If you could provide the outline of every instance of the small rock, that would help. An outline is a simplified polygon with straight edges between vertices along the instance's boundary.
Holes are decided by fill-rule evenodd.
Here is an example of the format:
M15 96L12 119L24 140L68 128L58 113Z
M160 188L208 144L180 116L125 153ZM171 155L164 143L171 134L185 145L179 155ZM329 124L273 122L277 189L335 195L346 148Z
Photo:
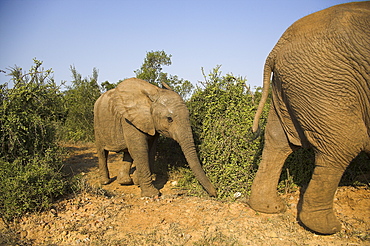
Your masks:
M240 192L235 192L237 193L233 193L235 194L233 195L235 199L236 199L242 196L242 193Z
M270 238L277 238L278 237L276 233L273 231L269 231L268 233L267 231L265 235Z
M186 241L190 240L192 236L190 234L186 234L185 233L184 238Z
M51 226L49 224L45 223L43 226L44 229L49 230L51 229Z
M27 237L28 233L26 230L24 230L20 232L20 236L23 240L24 239Z
M52 208L50 211L50 212L54 217L58 217L58 213L57 213L56 209Z

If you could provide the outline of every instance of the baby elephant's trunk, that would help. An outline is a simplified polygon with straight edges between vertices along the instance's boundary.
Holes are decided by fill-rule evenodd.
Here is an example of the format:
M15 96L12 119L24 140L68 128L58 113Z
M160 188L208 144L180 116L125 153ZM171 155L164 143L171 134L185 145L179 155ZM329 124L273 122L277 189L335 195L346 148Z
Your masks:
M214 197L218 196L215 188L208 178L207 177L200 163L196 150L193 139L192 135L191 133L191 137L179 138L181 139L177 140L181 147L187 161L196 178L201 184L206 191L207 191L210 196Z

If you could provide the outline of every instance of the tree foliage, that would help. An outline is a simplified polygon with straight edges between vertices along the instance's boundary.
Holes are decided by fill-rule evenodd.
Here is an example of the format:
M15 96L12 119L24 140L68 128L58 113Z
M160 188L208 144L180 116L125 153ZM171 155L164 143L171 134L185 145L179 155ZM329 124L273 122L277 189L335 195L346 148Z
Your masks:
M152 52L147 52L146 56L142 65L140 69L134 71L136 75L137 78L142 79L148 82L157 86L161 86L160 85L161 82L167 80L167 74L162 72L162 66L167 66L172 65L171 60L172 55L168 55L163 51L150 51Z
M105 82L101 83L101 85L103 92L105 92L109 90L113 89L122 81L120 81L116 83L111 83L108 81L103 81Z
M193 85L187 80L181 79L176 75L170 75L162 71L164 66L168 66L172 64L171 59L172 55L168 55L163 51L150 51L152 52L147 52L146 56L142 65L140 69L134 71L137 78L142 79L148 82L157 86L161 87L162 82L166 83L183 98L187 98L191 93L193 89Z

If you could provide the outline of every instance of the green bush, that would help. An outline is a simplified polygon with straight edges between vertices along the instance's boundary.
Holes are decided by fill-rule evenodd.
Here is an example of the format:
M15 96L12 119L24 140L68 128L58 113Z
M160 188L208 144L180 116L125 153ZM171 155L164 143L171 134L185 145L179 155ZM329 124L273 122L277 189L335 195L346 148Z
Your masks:
M21 68L12 68L10 73L15 86L9 90L6 85L0 85L0 150L0 217L9 220L26 212L42 209L50 205L51 199L63 193L65 189L65 183L60 172L62 155L61 149L56 145L56 125L64 119L63 98L51 75L51 70L43 71L42 62L34 60L35 64L27 74L23 74Z
M61 154L57 155L58 150L49 149L47 155L42 157L40 156L30 157L26 163L20 158L12 162L7 162L0 159L0 216L6 220L11 220L22 215L27 212L38 211L50 207L53 201L53 199L61 195L65 194L67 187L67 183L64 179L60 171L61 165L62 167Z
M0 157L7 161L12 161L23 156L33 156L42 153L51 146L53 146L56 139L56 124L64 118L63 97L51 76L52 72L51 70L44 71L41 66L42 62L35 60L35 64L28 74L22 74L22 69L17 67L13 68L10 74L14 83L14 88L8 89L6 84L0 86L1 101L0 116L0 130L1 134L0 145L1 152Z
M65 94L65 106L67 113L65 123L60 132L60 138L66 141L79 142L77 141L89 142L94 140L94 129L93 125L94 117L94 104L101 94L100 88L97 82L98 80L98 71L94 67L92 76L83 79L81 75L76 71L75 67L71 67L71 70L73 77L72 85L67 87Z
M259 100L260 95L259 91L252 93L245 83L245 79L228 74L221 77L220 66L217 66L208 76L205 76L204 88L198 88L190 99L188 103L191 118L191 122L194 127L194 133L199 150L201 161L208 176L218 189L219 197L223 199L230 199L238 192L246 194L254 176L255 171L255 167L259 162L262 146L261 137L253 141L253 135L250 128L253 120L255 109ZM191 176L189 173L180 184L193 183L188 180ZM189 187L193 190L201 190L198 186L194 187ZM264 120L262 120L262 127L264 124ZM264 115L266 117L266 109Z

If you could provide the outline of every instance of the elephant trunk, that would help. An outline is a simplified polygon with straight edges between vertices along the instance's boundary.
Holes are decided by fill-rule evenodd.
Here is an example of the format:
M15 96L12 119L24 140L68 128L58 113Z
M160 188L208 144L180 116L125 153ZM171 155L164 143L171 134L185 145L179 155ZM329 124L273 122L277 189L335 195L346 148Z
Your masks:
M207 191L210 196L214 197L218 196L215 188L208 178L207 177L201 165L198 157L197 154L194 142L191 132L191 129L189 125L190 137L189 134L185 135L180 135L181 137L175 140L179 143L187 161L196 178L201 184L206 191Z

